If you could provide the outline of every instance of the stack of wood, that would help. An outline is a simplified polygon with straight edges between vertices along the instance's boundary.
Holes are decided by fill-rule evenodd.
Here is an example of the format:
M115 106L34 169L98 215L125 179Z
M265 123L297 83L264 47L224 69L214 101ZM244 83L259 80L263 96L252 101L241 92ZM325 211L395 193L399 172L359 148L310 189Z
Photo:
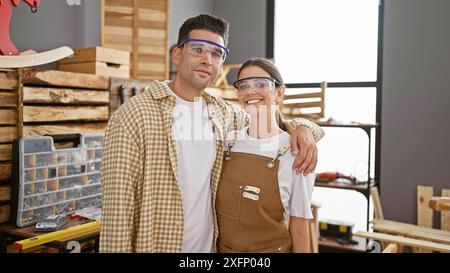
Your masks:
M9 217L10 184L11 178L12 141L23 136L32 136L92 133L104 133L109 116L109 79L102 76L49 70L45 71L14 69L0 69L0 223L8 221Z
M101 47L91 47L89 48L84 48L76 49L73 57L63 59L59 61L59 70L63 71L85 73L111 77L126 78L130 78L130 52Z

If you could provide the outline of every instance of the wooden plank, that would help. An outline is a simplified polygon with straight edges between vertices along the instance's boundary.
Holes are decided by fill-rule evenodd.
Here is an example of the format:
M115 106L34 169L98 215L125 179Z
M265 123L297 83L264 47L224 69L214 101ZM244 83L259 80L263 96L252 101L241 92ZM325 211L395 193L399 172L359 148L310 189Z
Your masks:
M16 139L18 138L18 131L16 127L0 127L0 143L11 142Z
M139 0L133 0L133 24L132 41L133 51L131 57L132 55L132 60L131 60L133 64L131 68L131 77L136 78L138 74L138 55L136 51L138 47L139 43L139 32L138 34L140 17L139 10Z
M429 202L433 195L433 187L425 186L417 186L417 221L418 225L431 228L433 227L433 211L429 207ZM418 248L420 249L415 250L419 253L430 253L431 250Z
M16 93L10 92L0 92L0 106L3 107L17 107L17 97Z
M442 211L441 214L441 229L445 231L450 231L450 212L448 211ZM450 189L442 189L441 192L441 196L444 197L450 197Z
M11 162L0 162L0 180L6 180L11 178Z
M79 88L96 89L109 89L109 81L108 77L80 73L65 72L63 71L49 70L41 71L31 70L29 71L24 71L23 76L23 80L24 84L52 86L71 87Z
M289 108L305 108L316 107L320 107L321 105L321 103L319 102L306 102L304 103L292 103L282 104L282 107Z
M110 65L106 63L102 62L88 62L84 63L80 63L64 64L59 65L59 70L66 71L82 73L87 73L104 76L111 77L129 78L130 74L130 66L121 64L119 65Z
M84 123L80 124L48 125L25 125L23 129L23 136L33 136L52 135L67 134L90 133L104 133L108 123L104 122L102 123Z
M374 210L375 218L378 219L384 219L384 217L381 202L379 192L377 187L373 187L370 191L371 191L371 195L373 202L374 206Z
M409 224L393 221L388 220L374 219L373 229L376 231L388 233L398 235L431 241L434 241L442 243L450 244L450 232L437 229L435 229Z
M92 47L88 48L80 48L75 50L74 57L70 58L66 58L59 61L59 64L71 64L75 63L98 62L103 62L115 64L123 64L128 65L130 62L130 53L128 52L110 48L100 47Z
M0 144L0 161L8 161L12 159L12 144Z
M0 185L0 202L3 202L10 201L11 197L11 186L9 185Z
M0 206L0 223L3 223L9 221L10 213L10 205L2 205L4 206Z
M23 87L23 101L26 103L47 103L70 104L109 104L109 92L105 91L91 90L67 89L63 88L31 87Z
M44 122L67 121L103 121L108 120L109 112L109 108L106 106L54 106L50 107L46 106L23 106L23 122Z
M285 95L283 100L296 99L313 98L321 98L322 94L323 93L317 92L313 92L315 93L305 93L289 95Z
M1 109L0 110L0 125L13 125L17 123L17 110Z
M394 243L407 246L423 248L428 250L432 250L446 253L450 252L450 245L446 244L439 243L409 238L381 233L373 232L367 232L359 231L354 234L361 237L368 238L374 240L382 241L390 243Z
M429 206L433 211L450 211L450 197L432 197L430 201Z
M0 89L5 90L12 90L18 87L18 81L17 70L7 69L3 69L1 70L0 71Z
M428 206L430 200L433 196L433 187L425 186L417 186L417 222L419 226L429 227L433 227L433 211L429 208L429 204Z
M394 243L390 243L382 252L383 253L399 253L399 245Z

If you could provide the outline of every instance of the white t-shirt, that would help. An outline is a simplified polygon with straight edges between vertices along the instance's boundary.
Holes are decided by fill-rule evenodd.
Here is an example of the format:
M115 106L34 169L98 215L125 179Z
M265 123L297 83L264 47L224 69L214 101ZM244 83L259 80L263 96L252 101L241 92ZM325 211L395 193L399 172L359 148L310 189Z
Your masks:
M284 155L279 158L279 164L278 179L281 199L284 209L286 221L290 215L307 219L312 219L313 217L311 210L311 202L315 179L315 174L311 173L305 176L303 174L297 175L292 168L295 157L291 154L290 147ZM236 142L230 151L235 152L240 152L254 154L272 158L276 156L277 152L290 138L289 134L285 132L268 138L258 139L250 137L247 132L247 127L238 132ZM232 132L227 136L227 140L234 137ZM225 146L225 150L229 149Z
M184 222L183 243L182 252L212 252L213 240L214 226L210 182L212 169L216 154L215 140L213 132L212 125L207 109L206 103L202 97L193 102L184 100L178 96L168 87L169 80L164 83L169 91L176 99L176 103L173 114L173 132L176 143L176 147L178 164L178 179L181 191L184 215Z

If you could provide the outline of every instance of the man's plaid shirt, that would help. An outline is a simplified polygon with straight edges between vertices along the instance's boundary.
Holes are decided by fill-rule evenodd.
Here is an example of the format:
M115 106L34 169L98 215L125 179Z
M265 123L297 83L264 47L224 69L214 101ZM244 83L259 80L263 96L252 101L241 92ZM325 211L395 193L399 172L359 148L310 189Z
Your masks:
M183 234L183 209L180 188L177 180L178 169L175 140L172 131L173 109L175 105L175 99L161 82L155 80L146 88L145 92L130 99L115 112L110 119L106 133L101 173L103 204L100 239L100 252L180 252L182 248ZM216 139L216 157L211 173L212 204L215 208L215 199L222 165L224 140L227 132L245 127L249 121L248 114L238 106L228 103L205 92L203 96L208 108ZM323 137L324 131L315 124L303 119L297 119L289 123L290 132L298 125L309 126L317 142ZM214 213L214 246L218 235L217 221Z

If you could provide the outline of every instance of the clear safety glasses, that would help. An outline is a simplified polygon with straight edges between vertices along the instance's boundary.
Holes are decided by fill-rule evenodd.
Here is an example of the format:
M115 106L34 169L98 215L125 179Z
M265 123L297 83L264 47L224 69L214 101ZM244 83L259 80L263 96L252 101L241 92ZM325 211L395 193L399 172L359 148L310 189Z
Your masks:
M202 57L205 53L209 51L211 56L211 60L215 63L223 63L225 60L230 50L218 44L208 40L200 39L187 39L183 41L177 46L180 48L186 46L188 53L194 56L198 57Z
M245 78L237 81L233 83L233 85L237 90L239 93L243 92L241 93L249 92L250 88L257 92L261 92L270 91L277 87L281 85L281 83L277 80L273 78L269 77L248 77L250 78Z

